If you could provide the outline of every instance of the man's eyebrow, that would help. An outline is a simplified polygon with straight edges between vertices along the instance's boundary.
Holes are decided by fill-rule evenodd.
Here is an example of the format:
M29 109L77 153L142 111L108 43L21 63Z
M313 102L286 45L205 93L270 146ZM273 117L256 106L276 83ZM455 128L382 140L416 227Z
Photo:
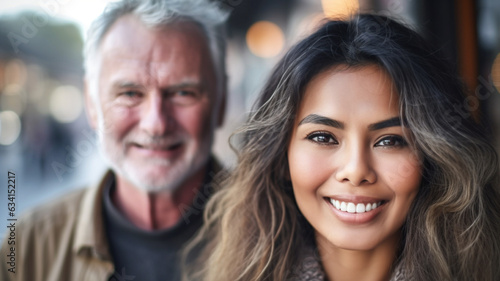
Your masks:
M370 131L373 131L396 126L401 126L401 122L400 117L395 117L388 119L372 124L368 127Z
M201 82L193 81L185 81L187 82L182 82L175 84L167 86L166 89L170 89L187 88L191 87L198 88L202 88L202 86L203 86Z
M344 129L344 123L341 122L330 118L315 114L310 114L303 119L299 122L298 126L309 123L315 124L324 125L340 129Z
M128 81L118 81L114 83L113 82L113 87L116 88L142 88L143 86L134 82Z
M170 85L164 88L167 89L172 89L187 88L191 87L200 88L202 87L202 83L195 81L185 81L187 82L182 82L175 84ZM144 86L140 84L130 81L118 81L113 84L114 89L115 88L143 88Z

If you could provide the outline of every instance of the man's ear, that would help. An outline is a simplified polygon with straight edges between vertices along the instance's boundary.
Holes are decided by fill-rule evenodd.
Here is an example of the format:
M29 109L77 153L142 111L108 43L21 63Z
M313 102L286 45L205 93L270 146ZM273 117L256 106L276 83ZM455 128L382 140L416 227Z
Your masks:
M85 110L86 114L90 126L95 130L97 129L98 125L98 115L97 117L98 104L93 98L91 95L90 87L89 82L87 78L85 78L84 83Z

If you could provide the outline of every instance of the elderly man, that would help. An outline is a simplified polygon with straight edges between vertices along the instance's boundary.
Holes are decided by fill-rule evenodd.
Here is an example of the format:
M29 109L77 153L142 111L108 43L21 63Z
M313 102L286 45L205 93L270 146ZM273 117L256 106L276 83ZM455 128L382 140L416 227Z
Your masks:
M95 187L77 191L51 204L39 207L28 213L18 222L17 231L15 273L10 270L7 240L3 243L0 270L0 280L180 280L179 250L202 224L202 206L210 189L210 181L220 168L211 155L214 131L223 121L225 93L224 43L223 22L227 16L213 3L201 0L179 1L175 0L153 1L126 0L116 3L112 3L90 29L85 54L87 112L92 127L96 129L102 152L111 169Z

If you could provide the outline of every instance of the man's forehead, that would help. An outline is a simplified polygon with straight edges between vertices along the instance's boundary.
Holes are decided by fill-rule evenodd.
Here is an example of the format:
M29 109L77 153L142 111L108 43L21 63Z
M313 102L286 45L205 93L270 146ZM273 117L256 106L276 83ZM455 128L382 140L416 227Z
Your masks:
M144 86L169 86L187 82L192 83L203 84L215 79L216 71L208 49L203 41L205 37L199 32L197 26L190 23L181 23L161 29L148 27L133 16L124 16L114 24L103 39L97 62L100 68L100 81L114 86L125 83L133 83Z
M173 65L178 68L200 65L209 56L209 52L201 40L205 40L194 30L187 30L190 32L185 32L176 28L170 29L152 29L145 26L138 27L134 25L129 25L130 18L123 18L124 22L118 22L109 30L100 46L100 53L101 63L103 67L111 67L118 66L135 68L150 69L157 73L168 72ZM133 20L132 23L136 22L142 25L138 20Z
M182 60L177 57L170 60L156 61L125 58L108 57L102 59L101 75L105 75L108 79L116 81L124 80L129 81L147 81L151 79L156 80L174 80L187 79L193 81L198 81L205 71L201 64L199 62L191 60Z
M158 45L167 47L171 45L179 44L183 44L185 48L197 49L201 52L202 47L208 47L206 37L199 26L193 22L185 21L178 21L155 27L149 27L134 15L129 14L121 17L115 21L103 37L99 47L103 51L109 50L113 51L120 50L129 50L134 49L147 50L147 48Z
M194 56L166 56L161 59L155 58L150 56L141 58L142 57L133 57L126 54L122 56L118 53L116 53L112 56L103 56L102 60L103 68L118 68L124 72L151 71L154 73L167 73L172 71L172 68L177 69L177 72L193 70L198 71L202 57L195 58Z

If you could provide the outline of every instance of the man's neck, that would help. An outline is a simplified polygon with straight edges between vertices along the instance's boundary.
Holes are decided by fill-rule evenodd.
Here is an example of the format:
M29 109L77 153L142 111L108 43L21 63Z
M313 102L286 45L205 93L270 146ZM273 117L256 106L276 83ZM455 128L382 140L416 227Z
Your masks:
M154 230L170 228L175 225L182 219L183 211L182 206L191 205L203 182L207 168L202 168L192 176L176 190L156 193L148 193L137 188L121 177L117 176L116 183L116 189L111 195L112 202L118 210L121 213L131 222L139 228L147 230Z

